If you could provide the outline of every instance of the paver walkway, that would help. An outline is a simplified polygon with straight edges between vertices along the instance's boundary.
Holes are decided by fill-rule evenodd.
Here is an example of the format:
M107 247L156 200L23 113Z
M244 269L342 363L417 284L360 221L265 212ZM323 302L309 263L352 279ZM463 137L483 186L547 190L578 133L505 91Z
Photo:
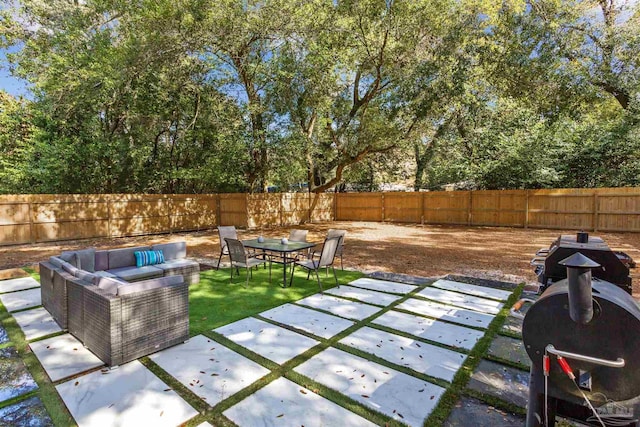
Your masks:
M360 426L380 424L390 419L412 426L421 426L438 405L441 397L512 291L446 280L417 285L365 278L290 304L286 304L195 337L187 342L148 356L153 370L136 360L110 371L70 335L51 326L52 319L32 294L40 291L24 280L0 287L0 300L20 303L12 306L17 323L23 330L32 350L54 383L58 392L79 426L93 426L98 419L121 425L176 425L186 422L204 426L207 420L188 402L198 398L207 408L220 408L221 414L240 426L269 425L346 425ZM484 369L504 357L519 357L516 338L500 340L510 346L509 352L497 347L490 353L495 360L482 362L477 369ZM30 399L11 405L0 404L0 425L6 412L12 417L28 401L42 411L42 404L28 393L24 392ZM483 403L466 397L452 414L450 425L465 417L464 409L471 408L477 412ZM155 375L163 370L171 380L165 382ZM45 411L42 423L33 425L48 425Z

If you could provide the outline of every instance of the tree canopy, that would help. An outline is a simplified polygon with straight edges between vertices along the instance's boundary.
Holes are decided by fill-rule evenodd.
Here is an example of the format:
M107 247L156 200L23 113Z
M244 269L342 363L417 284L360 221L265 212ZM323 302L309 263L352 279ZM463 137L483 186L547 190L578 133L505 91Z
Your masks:
M436 189L448 183L460 188L510 188L585 187L639 185L640 162L640 3L610 0L410 0L218 0L24 0L0 11L0 47L16 50L8 56L12 72L30 82L34 99L15 99L0 90L0 193L95 193L118 192L186 193L308 189L315 192L347 188L374 189L382 182L405 182L416 190Z

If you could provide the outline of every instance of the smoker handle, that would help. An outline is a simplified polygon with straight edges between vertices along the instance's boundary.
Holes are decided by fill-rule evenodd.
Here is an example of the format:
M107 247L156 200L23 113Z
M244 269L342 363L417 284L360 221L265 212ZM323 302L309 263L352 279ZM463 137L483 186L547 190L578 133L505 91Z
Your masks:
M538 250L535 255L539 257L545 257L549 254L550 250L545 248Z
M616 368L621 368L625 366L625 360L622 358L618 358L614 361L602 359L584 355L558 350L551 344L546 346L546 351L554 355L595 364L603 366L611 367Z
M530 261L530 265L535 266L544 265L545 263L545 258L535 257Z
M522 298L515 303L510 310L510 314L514 317L518 319L524 319L525 316L519 312L519 311L526 302L535 303L535 300L530 299L526 298Z

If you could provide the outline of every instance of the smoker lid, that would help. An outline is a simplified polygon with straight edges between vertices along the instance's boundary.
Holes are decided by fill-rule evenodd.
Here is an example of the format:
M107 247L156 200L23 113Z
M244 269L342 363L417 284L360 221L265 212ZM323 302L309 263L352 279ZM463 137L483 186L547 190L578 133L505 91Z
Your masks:
M558 262L559 264L567 267L582 268L596 268L601 266L600 264L585 256L579 252L575 252L573 255Z

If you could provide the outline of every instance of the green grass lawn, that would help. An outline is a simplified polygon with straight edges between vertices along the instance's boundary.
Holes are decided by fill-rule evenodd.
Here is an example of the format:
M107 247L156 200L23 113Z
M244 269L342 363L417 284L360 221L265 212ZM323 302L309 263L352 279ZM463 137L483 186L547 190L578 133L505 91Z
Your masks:
M234 272L234 281L230 282L230 269L212 270L201 272L201 278L199 283L190 286L189 308L190 314L190 332L192 336L205 332L218 327L253 315L283 304L301 299L319 292L319 288L315 276L311 275L310 280L306 280L306 271L296 270L292 286L285 288L281 288L282 278L282 267L274 265L272 271L272 283L269 282L269 270L260 268L252 271L253 276L249 282L249 286L245 288L246 278L245 271L241 269L239 278ZM345 284L364 276L360 272L335 270L340 284ZM335 287L335 281L330 270L328 277L321 271L320 276L324 289Z

